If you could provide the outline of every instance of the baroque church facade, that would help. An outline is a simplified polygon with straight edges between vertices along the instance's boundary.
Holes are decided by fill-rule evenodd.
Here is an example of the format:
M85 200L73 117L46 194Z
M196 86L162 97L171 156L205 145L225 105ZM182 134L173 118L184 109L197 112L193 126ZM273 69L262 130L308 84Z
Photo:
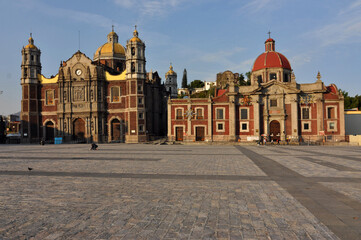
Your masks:
M44 77L41 73L42 67L40 58L41 52L39 48L34 45L34 40L31 35L28 45L22 48L21 80L22 92L21 110L22 142L37 142L42 139L51 141L55 137L62 137L64 142L76 141L85 142L144 142L161 136L165 136L167 132L167 112L166 103L168 94L157 72L146 72L145 44L138 36L138 30L134 30L133 37L128 40L124 48L118 41L118 35L112 30L107 37L107 42L98 48L92 60L80 51L74 53L67 61L61 61L58 73L50 78Z
M334 141L345 141L344 99L342 94L334 84L327 86L323 83L319 72L316 81L308 84L298 84L288 59L280 53L275 51L275 41L270 38L265 41L265 52L258 56L253 65L249 87L237 85L239 75L228 71L217 74L217 87L215 97L203 98L169 99L168 104L168 139L175 141L252 141L264 139L268 141L324 141L330 138Z

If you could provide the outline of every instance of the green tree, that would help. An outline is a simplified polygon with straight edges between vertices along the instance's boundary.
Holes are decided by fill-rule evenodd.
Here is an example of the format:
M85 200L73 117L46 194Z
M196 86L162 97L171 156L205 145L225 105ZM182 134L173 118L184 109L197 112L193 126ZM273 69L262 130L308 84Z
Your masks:
M187 73L186 69L184 69L182 81L182 88L187 88Z
M349 96L348 92L341 90L342 93L344 97L344 108L347 109L357 108L357 109L361 110L361 96L357 95L354 97Z
M188 88L194 89L196 88L200 88L204 87L204 82L201 80L195 80L191 82L188 86Z
M245 77L243 73L241 73L238 79L238 82L239 86L246 86L250 85L250 74L251 74L250 72L246 72L245 74L247 78L246 80Z

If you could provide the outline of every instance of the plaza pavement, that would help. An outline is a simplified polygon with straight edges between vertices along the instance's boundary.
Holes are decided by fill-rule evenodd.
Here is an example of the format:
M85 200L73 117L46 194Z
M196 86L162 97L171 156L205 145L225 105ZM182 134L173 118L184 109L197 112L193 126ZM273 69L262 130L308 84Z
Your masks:
M101 144L98 151L89 151L89 145L0 145L0 239L209 239L361 239L361 147L275 146L185 145L116 144ZM28 172L28 166L34 169Z

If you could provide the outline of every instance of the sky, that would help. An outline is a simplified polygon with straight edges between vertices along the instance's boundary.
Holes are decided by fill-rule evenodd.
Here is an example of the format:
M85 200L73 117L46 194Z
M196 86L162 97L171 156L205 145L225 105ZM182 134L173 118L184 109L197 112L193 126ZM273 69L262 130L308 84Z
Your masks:
M21 71L21 48L28 44L28 39L31 32L35 44L41 51L42 74L48 77L57 74L60 62L69 59L78 49L91 58L98 47L107 42L107 34L112 30L112 24L119 37L119 43L125 46L127 40L131 38L136 24L140 38L146 43L146 71L158 71L163 82L171 62L178 75L178 86L181 86L183 70L187 69L188 83L193 80L215 81L217 73L229 70L233 72L244 73L250 71L256 58L264 52L264 43L270 30L272 38L276 41L276 50L287 57L295 74L297 83L314 83L319 70L326 85L334 83L339 88L348 92L350 96L361 95L361 0L192 0L67 0L57 1L35 0L0 0L0 44L1 48L0 67L0 114L5 115L20 111L21 97L20 75Z

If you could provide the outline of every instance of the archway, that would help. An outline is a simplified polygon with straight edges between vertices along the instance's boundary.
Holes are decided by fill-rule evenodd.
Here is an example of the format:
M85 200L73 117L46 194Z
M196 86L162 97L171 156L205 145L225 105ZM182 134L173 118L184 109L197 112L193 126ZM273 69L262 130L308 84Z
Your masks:
M117 119L113 119L111 122L111 140L114 141L120 141L121 139L121 125L119 120Z
M77 140L84 140L85 136L85 121L83 119L79 118L77 118L73 123L73 138Z
M273 140L274 142L278 142L280 139L280 123L276 120L274 120L270 122L270 138L271 142Z
M54 123L52 121L48 121L47 123L46 121L45 128L45 140L49 141L50 140L54 140L54 135L55 137L54 130L55 132Z

